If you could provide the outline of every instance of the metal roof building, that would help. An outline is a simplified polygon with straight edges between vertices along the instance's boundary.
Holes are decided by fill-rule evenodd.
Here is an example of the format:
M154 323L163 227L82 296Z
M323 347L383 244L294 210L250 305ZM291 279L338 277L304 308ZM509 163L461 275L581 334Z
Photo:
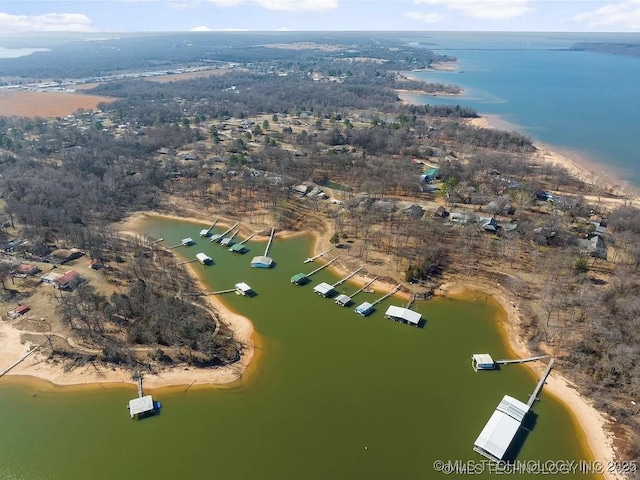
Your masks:
M524 418L530 410L528 405L512 397L505 395L477 439L474 443L474 450L484 456L495 461L502 461L518 431Z
M258 268L271 268L273 261L270 257L266 256L262 255L264 256L257 256L252 259L251 263L251 267Z
M213 263L212 258L203 253L198 253L196 256L197 260L202 264L205 265L209 265Z
M299 273L291 277L291 283L292 283L296 285L302 285L308 282L308 277L303 273Z
M334 290L333 286L324 282L314 287L314 292L325 297L331 296L334 291Z
M249 250L242 244L234 244L233 246L229 248L229 251L235 253L240 253L240 254L244 253Z
M151 394L137 398L135 398L129 401L129 412L132 418L139 415L153 411L155 407Z
M390 306L385 313L385 318L390 318L396 321L400 321L409 324L417 326L421 319L421 314L406 308L394 306Z
M194 244L195 243L192 238L188 237L181 240L181 244L185 246L189 246Z
M243 282L242 282L235 284L236 293L237 293L244 296L250 294L252 291L251 287L247 284Z
M366 316L372 312L374 308L372 304L368 302L364 302L355 309L355 312L362 316Z
M351 301L351 297L348 297L350 296L343 294L341 294L336 297L335 303L342 306L347 306Z
M482 370L488 370L495 369L496 365L494 361L491 356L492 355L486 354L472 354L472 366L475 371Z

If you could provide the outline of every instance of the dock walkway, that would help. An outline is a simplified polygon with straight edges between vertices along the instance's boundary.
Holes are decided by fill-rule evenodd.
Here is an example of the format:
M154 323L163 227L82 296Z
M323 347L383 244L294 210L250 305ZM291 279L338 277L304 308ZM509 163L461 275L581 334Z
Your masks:
M555 358L551 358L551 359L543 375L537 385L534 391L530 396L529 400L527 403L528 407L531 407L538 398L538 396L545 383L547 378L549 375L554 363Z
M22 362L31 355L37 351L40 347L41 346L36 346L32 348L31 348L28 352L7 368L0 372L0 377L4 376L6 374Z
M540 356L532 357L520 359L507 359L497 360L493 363L503 365L519 363L523 363L540 360L544 359L549 357L549 355L544 355Z

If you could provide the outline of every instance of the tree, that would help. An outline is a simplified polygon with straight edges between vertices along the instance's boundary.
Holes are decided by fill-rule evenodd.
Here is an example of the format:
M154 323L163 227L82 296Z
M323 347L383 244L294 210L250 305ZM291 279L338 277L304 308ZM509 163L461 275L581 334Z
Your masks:
M330 243L336 245L334 244L338 244L340 242L340 238L338 233L337 232L333 234L333 235L330 239Z
M265 119L262 124L262 128L265 130L269 130L270 128L270 124L268 120L266 119Z

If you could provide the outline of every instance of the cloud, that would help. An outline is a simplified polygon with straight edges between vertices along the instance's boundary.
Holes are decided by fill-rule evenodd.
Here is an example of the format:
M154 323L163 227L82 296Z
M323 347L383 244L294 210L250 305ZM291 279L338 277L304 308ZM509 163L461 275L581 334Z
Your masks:
M208 27L203 25L204 26L197 26L190 29L189 31L194 32L208 32L213 31L212 29Z
M438 5L444 6L452 10L457 10L470 17L489 20L504 20L519 17L534 10L529 6L530 0L414 0L415 4Z
M0 12L0 31L7 32L46 31L67 31L82 32L95 31L90 18L84 14L68 13L51 13L39 15L14 15Z
M603 6L595 10L584 12L573 17L575 21L586 23L589 27L613 27L634 30L640 30L640 0L628 0Z
M409 12L408 11L405 15L406 19L407 18L419 21L423 23L431 24L440 22L447 17L446 16L438 13Z
M338 8L338 0L207 0L208 2L221 7L230 7L237 6L241 4L256 4L268 10L291 11L324 11Z

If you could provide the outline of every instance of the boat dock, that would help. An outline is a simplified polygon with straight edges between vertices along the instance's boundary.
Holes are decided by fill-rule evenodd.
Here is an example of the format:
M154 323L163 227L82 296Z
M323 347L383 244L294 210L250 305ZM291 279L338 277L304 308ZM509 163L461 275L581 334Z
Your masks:
M369 287L376 281L378 277L376 276L370 281L351 295L347 295L343 294L337 296L335 302L337 304L341 306L348 306L356 295L367 289Z
M211 233L211 231L215 226L217 224L218 220L216 219L212 225L207 229L201 230L200 232L200 236L203 237L209 237Z
M298 285L302 285L308 282L309 278L316 273L327 267L333 263L333 262L339 258L339 254L325 264L321 266L306 274L302 273L298 273L291 278L291 283Z
M358 306L355 310L355 312L362 316L366 316L370 314L374 309L375 305L376 305L397 292L401 288L401 284L398 284L396 287L382 297L373 302L374 303L365 302Z
M247 242L257 234L253 233L250 236L243 240L231 246L229 249L230 252L235 253L243 254L247 252L249 250L243 245Z
M221 234L215 234L211 236L211 241L215 243L219 243L224 237L237 227L239 223L237 221L234 225Z
M160 238L149 242L149 245L153 245L158 243L164 240L164 238L162 237Z
M491 370L495 369L497 365L505 365L519 363L519 364L534 361L541 360L549 357L549 355L545 355L518 359L509 359L493 360L490 354L474 354L472 357L472 366L476 372L479 370Z
M508 456L510 447L522 426L522 422L529 413L548 377L553 366L555 359L551 358L547 367L526 404L506 394L474 443L473 450L488 459L495 462L502 462L506 460L514 460Z
M356 270L345 277L338 281L333 284L330 284L323 282L318 285L314 287L314 292L319 294L326 298L334 295L335 291L335 287L345 282L359 272L363 268L361 267Z
M264 255L254 257L251 262L251 267L258 268L271 268L273 265L273 259L268 256L268 254L272 241L273 241L275 229L272 228L269 240L265 249Z
M137 416L139 418L156 413L160 406L159 402L154 402L151 395L144 395L142 383L142 375L138 374L134 377L137 382L138 393L138 397L129 401L128 407L131 418L135 418Z
M169 249L173 249L182 246L190 246L195 244L195 243L192 238L184 238L186 239L182 239L180 244L177 244L172 246L166 247Z
M223 238L220 242L221 245L224 246L232 246L233 244L233 239L235 236L239 231L239 229L238 229L228 237Z
M531 407L538 398L538 396L545 383L547 378L549 375L554 363L555 358L551 358L551 359L543 375L536 386L535 390L530 396L529 400L527 403L528 407Z
M356 270L352 272L345 277L338 281L332 285L334 288L340 285L348 280L354 276L360 271L364 268L362 267L361 267Z
M306 263L310 263L323 256L327 253L331 251L334 248L332 247L312 257L307 258L304 262L306 265Z

